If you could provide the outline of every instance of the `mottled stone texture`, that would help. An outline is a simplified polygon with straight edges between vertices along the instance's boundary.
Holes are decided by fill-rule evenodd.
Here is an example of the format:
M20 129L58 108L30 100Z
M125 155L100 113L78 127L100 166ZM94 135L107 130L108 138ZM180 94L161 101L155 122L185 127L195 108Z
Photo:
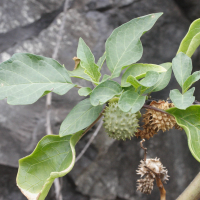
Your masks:
M171 61L175 55L181 40L186 33L191 21L200 17L198 0L116 0L76 0L71 10L67 14L64 37L59 52L58 59L60 63L65 64L67 69L72 70L74 66L73 58L76 54L76 50L79 37L82 37L91 48L97 59L104 53L104 43L114 28L136 17L155 12L164 12L164 14L158 21L154 27L142 37L144 52L141 62L158 64ZM137 177L135 171L143 154L139 146L139 140L134 138L130 141L123 142L110 139L102 128L99 134L83 157L78 161L70 174L63 178L63 191L64 200L142 200L159 199L159 193L156 187L151 195L144 195L136 191L136 181ZM63 5L63 0L0 0L0 62L5 61L13 54L17 52L27 52L51 57L56 43L56 39L61 22ZM25 199L15 185L15 180L18 164L18 159L31 153L39 140L45 135L45 96L33 105L21 106L13 106L7 105L5 100L0 102L0 200ZM167 133L160 133L145 143L148 148L148 157L159 157L169 171L170 180L166 186L168 200L174 200L190 182L200 169L199 164L193 157L188 149L186 134L182 131L172 130ZM75 104L84 98L78 96L76 88L62 96L53 94L51 120L54 134L58 134L60 124ZM178 87L173 75L171 81L165 90L151 95L156 98L166 99L169 94L169 90ZM83 138L76 147L79 153L89 138L93 130ZM194 68L198 70L200 62L198 52L193 56ZM73 80L83 86L92 85L83 80ZM47 199L55 199L53 189ZM196 97L200 100L200 96L196 88ZM102 73L109 73L105 66Z

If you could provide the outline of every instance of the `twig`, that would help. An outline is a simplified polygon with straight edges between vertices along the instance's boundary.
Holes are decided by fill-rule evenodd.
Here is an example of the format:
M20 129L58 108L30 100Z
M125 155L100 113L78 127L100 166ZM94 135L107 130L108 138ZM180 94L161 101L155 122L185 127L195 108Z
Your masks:
M58 33L57 38L56 44L52 57L53 59L57 59L58 53L63 36L64 29L67 16L66 14L70 7L70 0L65 0L64 6L63 15L61 22L62 22ZM48 93L46 99L46 134L49 135L54 133L52 133L51 124L51 105L52 97L52 93Z
M151 109L156 111L161 112L168 115L173 116L173 115L169 113L164 110L158 108L148 105L151 101L156 101L154 100L147 100L143 106L142 108L144 108ZM196 99L193 103L193 105L200 105L200 101L199 103Z
M146 168L154 174L155 174L156 184L159 189L160 193L160 200L166 200L166 191L164 187L160 177L160 173L157 173L148 167L146 165L145 168Z
M70 5L73 0L69 1L71 0L65 0L63 14L63 18L62 16L61 22L62 22L57 36L57 40L56 44L52 57L54 59L58 58L57 57L60 46L63 36L64 29L66 20L67 19L67 15L66 14L69 9L70 9Z
M63 199L61 189L62 189L61 184L59 180L61 179L57 178L54 180L55 192L55 196L57 200L62 200Z
M147 148L144 148L143 143L144 141L145 143L145 139L142 139L140 142L140 146L144 151L144 160L146 163L147 152Z
M63 36L64 28L67 16L66 14L70 7L70 2L69 0L65 0L63 13L62 22L60 27L59 32L57 36L57 40L56 44L52 57L53 59L57 59L58 53ZM52 93L48 93L46 99L46 134L48 135L53 134L51 127L51 107L52 97ZM62 199L61 187L60 183L58 179L57 178L54 182L56 197L57 200L62 200L63 198Z
M161 112L168 115L172 116L174 116L164 110L157 108L149 105L145 105L144 103L143 108L151 109L156 111Z
M196 200L200 199L200 173L198 173L196 177L194 179L189 185L183 192L176 200Z
M52 93L48 93L50 94L47 94L46 99L46 134L49 135L53 134L51 128L51 105L52 97Z
M159 187L160 195L160 200L166 200L166 190L165 190L162 182L159 175L156 175L156 182L158 189Z
M77 156L76 161L77 162L84 154L87 150L90 145L93 141L99 132L103 124L103 120L101 120L98 126L92 136L91 136L89 140L79 155Z

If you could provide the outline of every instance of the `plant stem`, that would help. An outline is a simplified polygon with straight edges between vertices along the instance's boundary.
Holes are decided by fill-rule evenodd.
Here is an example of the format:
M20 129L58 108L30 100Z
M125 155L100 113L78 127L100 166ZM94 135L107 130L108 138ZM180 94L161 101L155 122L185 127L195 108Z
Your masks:
M143 143L144 141L145 143L145 139L142 139L140 142L140 146L144 151L144 160L146 164L147 151L147 148L144 148Z
M148 105L143 105L143 108L151 109L156 111L161 112L168 115L172 116L174 116L164 110L158 108Z
M200 199L200 172L199 172L192 182L189 185L183 192L176 200L196 200Z
M156 176L156 182L158 189L159 187L160 195L160 200L166 200L166 190L165 190L161 180L159 176L157 174Z

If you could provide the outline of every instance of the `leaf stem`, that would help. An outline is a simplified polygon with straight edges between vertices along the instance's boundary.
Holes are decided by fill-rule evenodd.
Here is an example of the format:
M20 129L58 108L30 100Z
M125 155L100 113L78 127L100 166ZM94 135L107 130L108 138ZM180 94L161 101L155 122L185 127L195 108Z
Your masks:
M189 185L183 192L176 200L195 200L200 199L200 172L199 172L192 182Z

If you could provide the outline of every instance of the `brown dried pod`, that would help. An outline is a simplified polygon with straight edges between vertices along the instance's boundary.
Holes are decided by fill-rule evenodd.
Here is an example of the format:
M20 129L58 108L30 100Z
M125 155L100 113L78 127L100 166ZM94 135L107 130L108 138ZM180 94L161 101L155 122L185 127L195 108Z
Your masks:
M137 185L137 190L138 190L149 195L153 189L154 182L154 178L155 180L156 176L159 176L162 182L165 183L168 179L168 171L162 164L158 158L154 158L156 159L146 159L146 161L142 160L141 161L140 165L138 166L138 170L136 170L137 174L141 176L141 178L137 180L138 186Z
M149 139L155 135L153 134L157 134L157 132L150 126L152 125L143 125L144 130L139 130L138 128L138 130L135 134L136 137L141 137L142 139L146 138L144 139Z
M137 184L137 190L143 193L147 194L151 194L152 190L153 190L154 182L154 178L153 178L149 175L148 175L144 178L138 179L137 182L138 186Z
M139 137L140 136L143 140L143 138L148 139L150 138L160 130L161 130L164 132L167 130L171 129L175 126L176 129L178 129L182 130L182 128L177 124L175 119L174 117L158 111L150 109L147 109L145 114L143 114L143 119L144 125L142 126L143 128L143 130L138 130L138 133L137 131L136 136ZM174 107L173 103L165 102L166 101L161 101L155 102L157 101L152 101L150 105L150 106L158 108L164 110L166 110L172 107Z

